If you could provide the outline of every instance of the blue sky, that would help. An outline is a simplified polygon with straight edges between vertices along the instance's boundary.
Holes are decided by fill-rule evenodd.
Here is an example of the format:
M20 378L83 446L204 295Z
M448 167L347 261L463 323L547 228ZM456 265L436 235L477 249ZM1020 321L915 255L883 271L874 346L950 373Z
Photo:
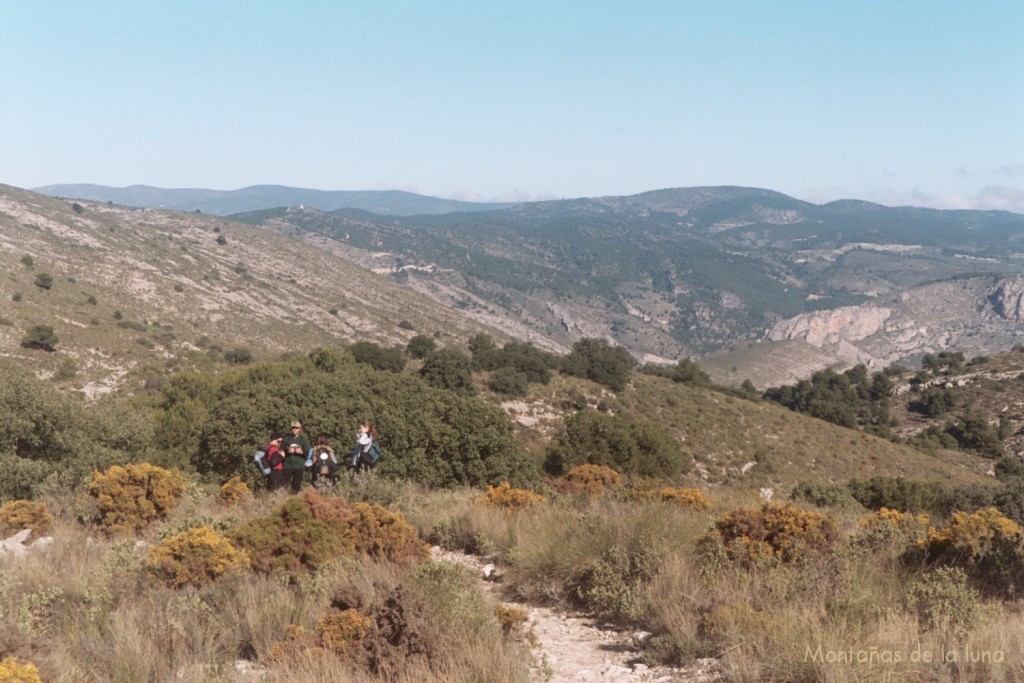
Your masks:
M815 202L844 198L945 208L998 208L1024 212L1024 7L1020 0L804 2L719 0L402 2L384 1L120 1L0 0L0 182L23 187L79 182L229 189L264 183L328 189L399 189L462 199L523 199L630 194L665 187L738 185L768 188Z

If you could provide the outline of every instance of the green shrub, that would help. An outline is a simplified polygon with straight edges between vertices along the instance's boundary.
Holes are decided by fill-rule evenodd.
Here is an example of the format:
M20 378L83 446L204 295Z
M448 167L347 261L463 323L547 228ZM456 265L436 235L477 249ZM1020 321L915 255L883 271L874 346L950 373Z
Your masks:
M224 359L229 363L235 365L247 365L253 361L253 354L249 349L242 347L237 347L224 352Z
M29 349L37 349L49 352L53 352L59 340L52 326L40 324L31 327L21 341L21 347Z
M791 493L790 497L792 501L804 502L823 507L861 507L851 494L848 486L840 484L825 484L820 482L804 480L798 483Z
M648 422L632 422L620 417L592 411L583 411L565 418L565 431L557 436L547 450L545 458L545 471L556 476L563 475L576 465L591 464L607 466L623 473L671 480L690 470L693 464L692 457L682 451L679 441L659 424Z
M853 479L848 482L848 487L853 498L866 508L874 510L886 508L903 512L926 512L936 510L939 506L945 488L940 483L911 480L900 477L874 477L868 481Z
M431 386L465 395L472 395L475 391L472 380L472 368L470 358L465 354L455 349L441 349L427 358L418 374Z
M962 633L968 632L976 622L979 614L979 594L968 586L966 573L960 567L941 567L925 573L912 584L907 595L907 607L916 615L923 626L934 629L951 630Z
M30 255L26 254L21 257L20 262L24 265L30 268L34 267L34 258Z
M987 415L982 411L972 408L968 408L961 419L946 431L955 438L961 449L973 450L986 457L999 458L1004 455L1004 448L996 430L989 422Z
M397 373L402 371L406 361L402 351L398 348L387 349L370 342L358 342L348 347L349 351L358 363L365 363L378 370Z
M528 379L526 374L521 372L510 366L501 367L494 371L488 380L487 385L490 390L501 395L512 397L518 397L525 396L528 390Z
M174 376L162 390L162 411L155 437L156 445L179 459L187 459L195 470L222 481L236 474L256 486L260 473L239 454L259 449L270 432L300 416L309 433L351 435L360 421L367 420L376 425L384 458L375 473L412 479L429 486L482 485L508 481L520 487L537 479L535 462L515 444L513 428L503 410L478 399L456 395L426 385L413 376L376 371L367 366L352 362L347 355L317 351L309 357L252 365L215 376L189 373Z
M671 372L670 377L674 382L699 386L706 386L710 384L710 377L700 369L699 365L688 358L680 359Z
M41 289L48 290L52 288L53 279L51 275L47 273L40 273L35 276L34 284Z
M562 370L568 374L592 380L617 392L624 389L635 366L636 362L624 347L611 346L605 339L585 338L574 343L570 354L562 360Z
M628 547L613 547L585 566L571 586L573 594L581 606L602 618L619 623L627 623L638 619L645 606L644 599L646 586L654 576L660 561L660 553L648 543L641 540Z
M437 346L435 340L425 335L415 335L408 343L406 347L406 351L412 358L426 358L435 351Z

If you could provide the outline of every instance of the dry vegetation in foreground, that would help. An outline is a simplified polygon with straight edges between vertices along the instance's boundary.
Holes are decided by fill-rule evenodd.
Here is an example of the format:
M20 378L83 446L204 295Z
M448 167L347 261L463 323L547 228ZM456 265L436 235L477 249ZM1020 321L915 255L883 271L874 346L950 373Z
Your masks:
M765 504L752 494L673 489L670 496L658 482L621 481L590 470L573 474L576 486L544 486L544 496L510 487L432 491L375 476L341 483L327 494L241 496L226 503L217 488L191 485L167 516L138 527L120 525L114 534L62 511L52 521L53 546L6 565L0 577L0 660L13 672L35 667L44 681L241 680L236 661L263 668L268 681L528 681L528 641L485 596L476 578L453 564L426 561L424 542L486 555L502 566L503 589L511 599L578 610L633 631L649 632L642 655L649 664L685 665L704 657L716 657L727 681L1012 681L1024 678L1024 622L1016 584L1024 570L1021 529L995 509L953 513L948 519L891 511L805 509L791 504ZM73 510L73 504L47 500L53 510ZM579 488L581 478L602 485Z

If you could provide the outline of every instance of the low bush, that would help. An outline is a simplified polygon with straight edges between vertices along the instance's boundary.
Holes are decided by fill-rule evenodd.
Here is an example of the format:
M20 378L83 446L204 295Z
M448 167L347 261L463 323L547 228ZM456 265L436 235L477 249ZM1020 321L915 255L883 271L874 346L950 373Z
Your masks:
M876 549L886 547L904 549L912 544L916 544L926 538L929 527L929 518L925 515L916 515L883 508L860 520L861 533L856 537L855 542L860 545Z
M574 466L562 478L550 482L550 486L559 493L570 495L581 495L594 496L601 495L606 491L621 486L621 477L619 473L610 467L603 465L583 464Z
M0 660L0 683L43 683L36 666L32 662L21 663L16 658L8 657Z
M103 472L94 472L87 490L97 500L100 517L98 521L110 534L127 534L140 532L154 520L164 519L177 504L185 491L185 483L180 474L146 463L135 465L113 466Z
M15 500L3 504L0 508L0 537L6 538L10 534L26 529L30 529L36 534L42 534L48 531L52 522L52 516L46 504L42 502L22 500Z
M373 625L372 620L353 609L348 609L327 614L317 622L316 627L320 642L323 647L337 653L345 653L357 646L369 633Z
M379 559L386 559L394 562L409 563L422 561L429 556L429 547L419 539L416 531L400 513L392 512L377 504L355 503L350 506L350 514L341 531L341 537L346 545L350 546L357 552Z
M220 487L218 495L218 501L223 505L233 505L248 500L252 498L252 492L248 485L238 476L234 476L227 481Z
M225 574L237 573L248 569L250 562L247 552L235 548L227 538L207 527L199 527L187 530L165 539L158 544L150 547L147 554L146 565L150 577L175 588L188 585L199 587L213 582Z
M663 487L654 490L653 493L656 500L672 504L687 510L697 512L706 510L711 507L711 503L707 498L702 490L697 488Z
M910 611L916 614L921 624L927 628L956 631L964 634L973 627L979 614L979 594L969 587L967 574L960 567L939 567L920 576L911 586L907 595L907 606Z
M509 512L516 512L543 502L544 498L538 494L524 489L512 488L508 482L504 482L496 486L488 486L486 492L477 499L480 504L497 507Z
M659 424L650 422L636 422L594 411L582 411L565 418L565 431L553 440L546 453L544 469L554 476L564 475L574 466L584 464L604 465L626 474L673 480L693 467L692 457L681 449L680 442Z
M851 494L848 486L841 484L826 484L815 481L801 481L793 489L789 498L794 501L809 503L821 507L862 507Z
M608 549L598 558L590 562L578 575L572 585L573 594L581 606L601 617L619 623L628 623L637 619L645 608L646 586L655 575L659 562L660 554L651 544L638 541L628 547L616 546Z
M926 538L918 543L916 550L923 552L925 561L933 564L962 567L977 586L990 593L1005 593L1015 590L1017 582L1024 573L1024 553L1021 546L1022 538L1021 527L994 508L986 508L970 514L957 511L940 530L930 529ZM907 559L914 559L918 553L911 551Z
M343 540L340 530L351 514L347 505L341 498L324 498L308 490L299 495L291 497L267 516L253 519L231 530L227 534L232 543L249 554L254 569L260 572L295 577L324 567L336 558L353 551L353 545Z
M726 514L716 521L713 530L704 542L723 554L732 562L747 566L765 563L792 562L823 555L835 547L840 539L836 522L830 516L789 505L766 504L759 510L740 509Z
M847 485L853 498L866 508L874 510L885 508L907 512L927 512L935 510L939 507L945 489L941 483L907 479L900 477L874 477L868 481L855 479L850 480Z

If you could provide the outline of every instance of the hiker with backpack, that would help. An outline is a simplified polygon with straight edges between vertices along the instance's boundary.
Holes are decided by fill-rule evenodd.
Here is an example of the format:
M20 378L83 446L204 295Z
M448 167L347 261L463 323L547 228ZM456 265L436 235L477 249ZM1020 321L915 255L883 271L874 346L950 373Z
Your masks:
M275 432L270 435L267 445L263 449L264 454L263 461L264 465L263 467L264 471L269 470L267 477L267 487L269 491L274 491L282 487L284 483L283 468L285 457L280 447L283 436L279 433Z
M292 493L298 493L301 489L304 476L307 456L311 448L308 437L302 431L302 424L298 421L293 421L291 425L291 435L286 437L282 440L281 447L285 455L284 460L282 478L290 483Z
M362 422L358 429L356 443L350 455L353 471L357 473L371 469L376 466L380 458L380 451L377 442L377 433L374 427L368 422Z
M306 466L311 472L311 484L318 488L325 485L332 484L334 480L334 476L338 462L337 456L329 445L327 434L321 433L316 438L313 446L310 450L306 462Z

